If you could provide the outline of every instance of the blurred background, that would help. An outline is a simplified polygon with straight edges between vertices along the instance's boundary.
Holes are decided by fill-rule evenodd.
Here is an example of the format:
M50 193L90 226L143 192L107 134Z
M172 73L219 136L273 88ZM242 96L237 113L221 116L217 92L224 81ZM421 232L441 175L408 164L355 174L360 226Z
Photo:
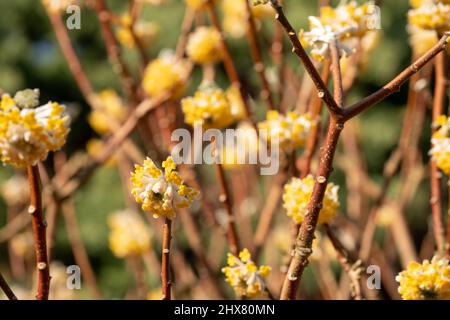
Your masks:
M0 1L0 92L12 93L25 88L40 88L42 101L53 100L66 104L74 116L68 141L65 150L69 156L86 148L86 143L97 134L90 127L87 121L89 108L79 91L56 40L46 12L39 0L18 0L14 1ZM74 197L80 231L104 298L111 299L125 298L135 283L134 272L124 260L116 258L109 248L107 219L111 212L124 209L126 201L118 170L114 167L104 166L98 170L89 182ZM347 98L348 103L358 100L380 87L408 65L411 55L406 26L407 0L399 1L383 1L381 13L382 23L381 40L372 54L364 71L358 78ZM376 181L381 182L384 163L398 143L408 90L407 84L401 91L352 121L355 125L364 162L371 177ZM91 8L83 7L81 13L81 29L68 31L84 68L96 91L112 88L121 94L120 82L108 61L97 16ZM161 6L145 6L139 19L155 23L159 31L149 47L150 57L155 57L164 48L175 48L185 8L183 0L172 0ZM429 183L422 183L405 211L413 237L419 244L428 230L429 212ZM252 63L248 43L230 38L230 46L240 74L251 95L257 96L258 80L252 69ZM307 27L307 16L318 14L316 1L286 0L286 12L296 29ZM60 218L57 228L54 251L54 260L65 266L75 264L64 223ZM338 166L331 177L333 182L340 185L341 212L346 212L347 189L344 172ZM139 56L136 50L124 47L124 58L136 75L139 68ZM312 273L308 271L302 284L307 295L314 298L319 288ZM10 271L7 242L0 242L0 269ZM19 292L32 286L31 278L19 274L14 281L14 288ZM127 10L127 1L117 0L107 0L108 5L118 16ZM190 80L187 95L193 92L201 80L201 70L196 69ZM183 235L177 236L175 243L188 259L191 253ZM0 196L0 231L7 221L7 206L4 199ZM11 167L1 167L0 172L0 185L4 184L15 172ZM287 60L293 70L299 74L304 73L297 59L288 53ZM274 22L268 19L263 21L262 32L268 36L272 34ZM159 274L148 278L149 291L159 289ZM425 163L429 147L429 133L425 132L423 136L423 158ZM23 231L20 239L16 239L18 249L21 253L28 243ZM82 290L71 293L77 298L91 298L84 285ZM218 75L218 83L224 85L228 82L221 68ZM396 186L395 180L388 192L396 199ZM260 108L257 114L258 120L264 118L264 108ZM384 228L377 230L377 238L383 238ZM426 128L430 124L427 117Z

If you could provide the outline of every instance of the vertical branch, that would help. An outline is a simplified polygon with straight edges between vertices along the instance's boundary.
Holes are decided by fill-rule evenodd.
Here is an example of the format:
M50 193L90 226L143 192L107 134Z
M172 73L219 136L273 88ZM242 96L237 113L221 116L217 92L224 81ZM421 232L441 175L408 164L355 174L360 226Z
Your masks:
M32 217L32 224L34 236L36 259L38 273L37 300L48 300L50 281L49 267L47 254L46 235L46 223L44 220L42 202L40 180L38 165L34 165L27 168L30 190L30 205L28 210Z
M232 57L228 46L225 39L216 10L215 5L213 0L207 0L207 6L211 19L212 23L216 30L220 33L223 52L223 60L226 72L233 86L239 89L242 101L243 101L246 114L246 116L251 123L256 129L256 124L252 118L252 115L249 103L238 74Z
M442 219L442 204L441 175L435 161L430 159L431 198L430 201L431 207L434 236L438 252L443 253L445 249L445 240L444 229ZM438 117L443 113L445 98L445 90L446 86L445 79L445 58L446 52L442 52L436 56L435 65L435 86L432 116L432 133L436 132L437 128L433 126L437 121Z
M170 268L170 246L171 238L172 220L168 218L165 218L163 229L162 255L162 269L161 273L162 283L162 300L171 300L171 291Z
M9 285L8 285L6 281L0 271L0 287L5 294L9 300L18 300L16 296L13 292Z
M247 31L251 49L254 66L255 71L257 72L260 78L263 88L261 91L261 98L267 103L269 110L274 110L275 108L269 84L265 74L265 68L262 55L261 48L260 44L257 37L257 32L254 18L252 13L251 6L249 0L245 0L246 7L247 21Z
M295 300L297 288L304 270L308 263L308 259L312 252L312 243L314 239L314 233L316 228L319 215L323 205L323 200L330 175L333 169L332 165L339 137L344 124L332 114L325 143L320 159L319 169L317 178L315 182L305 218L300 227L295 244L293 256L283 285L280 298L283 300ZM337 48L336 41L331 44L331 54L333 79L334 92L334 99L339 111L343 104L343 93L339 54Z

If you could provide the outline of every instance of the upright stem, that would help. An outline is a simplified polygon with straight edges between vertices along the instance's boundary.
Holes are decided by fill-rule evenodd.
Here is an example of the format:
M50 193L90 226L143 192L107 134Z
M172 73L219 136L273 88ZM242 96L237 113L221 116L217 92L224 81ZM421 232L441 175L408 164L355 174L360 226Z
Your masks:
M37 165L27 167L30 190L31 199L28 211L32 216L32 225L33 229L38 277L37 293L36 298L39 300L48 300L50 283L49 265L48 263L46 239L46 223L44 220L43 213L41 192L39 170Z
M263 88L261 92L261 98L267 103L269 110L274 110L275 108L270 88L269 83L265 74L265 69L260 44L258 40L255 22L252 12L251 7L249 0L245 0L247 17L248 31L248 36L250 44L254 65L254 69L258 74L260 78Z
M332 165L339 137L344 125L344 124L332 114L329 125L326 141L320 159L320 164L317 178L312 193L305 218L300 227L295 244L293 256L282 288L281 297L282 300L291 300L295 299L298 285L304 269L308 263L308 259L312 252L312 243L314 239L314 233L316 228L319 215L323 205L323 201L329 177L333 169ZM343 93L339 54L337 48L336 42L331 43L331 53L334 93L334 100L339 109L343 106Z
M235 225L235 218L233 212L231 196L227 183L223 167L221 163L216 163L216 172L219 184L220 184L221 192L219 199L220 202L224 203L227 214L227 234L230 251L233 255L237 255L239 251L240 246L238 237Z
M171 300L171 291L170 268L170 248L171 236L172 220L166 217L163 227L163 231L162 254L162 269L161 273L162 281L162 300Z
M431 159L430 163L431 189L431 197L430 201L431 205L434 236L437 247L438 253L444 253L445 247L445 237L442 219L442 204L441 175L435 161ZM446 52L442 52L436 56L435 63L435 87L433 101L432 120L433 124L432 129L432 133L436 132L437 128L434 125L444 110L446 82L445 81L445 60Z
M343 124L334 118L331 118L325 143L320 159L320 165L316 182L313 188L311 199L308 206L307 213L302 223L296 240L295 247L291 263L289 267L287 275L283 284L280 299L283 300L291 300L295 299L298 285L304 270L308 263L308 259L312 252L312 243L314 239L314 232L317 224L319 213L322 208L322 203L326 189L328 180L333 168L332 167L333 160L340 134L343 128Z
M18 300L16 296L13 292L9 285L8 285L6 281L0 271L0 287L5 294L9 300Z

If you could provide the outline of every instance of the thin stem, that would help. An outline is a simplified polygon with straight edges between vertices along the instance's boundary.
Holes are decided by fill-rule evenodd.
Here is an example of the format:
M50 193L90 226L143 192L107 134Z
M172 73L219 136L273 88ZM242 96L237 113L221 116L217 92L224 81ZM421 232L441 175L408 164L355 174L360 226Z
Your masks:
M256 124L252 118L252 114L248 100L240 79L228 46L226 42L215 6L214 1L212 0L207 0L207 6L211 19L212 23L216 30L220 33L221 37L221 41L223 52L223 60L226 72L233 86L239 89L240 94L243 102L246 115L247 119L248 119L256 129Z
M353 117L376 104L392 94L399 91L401 87L407 80L421 69L430 61L441 52L446 50L450 36L450 32L446 32L438 43L434 46L426 53L412 64L379 90L358 102L350 106L345 109L345 119L347 120Z
M48 300L50 283L49 265L47 256L46 233L46 222L44 221L42 201L39 170L37 165L34 165L27 168L30 190L30 205L28 211L32 216L32 224L34 236L35 250L38 275L37 298L39 300Z
M263 61L262 53L260 44L258 40L256 26L249 1L250 0L245 0L246 8L248 30L247 31L251 49L254 66L255 71L257 72L260 78L263 88L261 91L261 98L267 103L269 110L274 110L275 108L270 88L270 86L265 73L265 67Z
M300 228L296 241L292 260L289 267L288 272L283 284L280 298L283 300L295 300L297 288L304 270L308 263L308 259L312 252L312 243L314 239L314 232L317 224L319 213L322 207L322 203L325 193L329 177L332 171L332 165L335 152L337 147L338 139L343 128L343 124L332 118L330 121L324 148L323 148L320 159L320 165L317 180L313 188L311 199L309 203L306 216Z
M323 99L327 106L330 112L333 116L338 117L342 116L342 112L323 81L320 75L315 67L301 44L297 34L285 15L282 7L277 0L271 0L271 5L277 11L276 18L283 27L289 38L293 46L292 51L299 57L303 64L305 69L310 76L318 91L318 96Z
M437 247L437 251L442 254L445 249L445 236L442 218L442 200L441 179L441 175L435 161L430 159L430 165L431 193L431 197L430 201L431 205L434 236ZM434 125L444 110L446 82L445 81L445 58L446 52L442 52L436 56L435 65L435 86L432 115L432 134L438 130Z
M162 255L162 268L161 272L162 284L162 300L171 300L171 291L170 268L170 248L171 236L172 220L168 218L165 218L163 229Z
M235 218L233 212L231 196L227 183L223 167L221 163L215 163L217 178L220 186L221 192L219 196L219 201L224 204L227 214L227 235L230 251L233 255L237 255L239 252L240 246L235 224Z
M7 283L0 271L0 287L5 294L9 300L18 300L16 296L10 287Z

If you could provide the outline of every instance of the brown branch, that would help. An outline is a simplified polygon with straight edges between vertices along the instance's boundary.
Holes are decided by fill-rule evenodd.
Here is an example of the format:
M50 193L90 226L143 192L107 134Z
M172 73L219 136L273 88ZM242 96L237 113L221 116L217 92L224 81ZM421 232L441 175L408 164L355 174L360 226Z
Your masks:
M162 300L171 300L171 291L170 268L170 246L171 238L172 220L166 217L163 227L163 232L162 255L162 268L161 272L162 284Z
M50 281L49 266L47 254L46 237L46 222L44 221L39 171L38 166L34 165L27 168L30 190L30 205L28 211L32 216L32 222L34 237L36 259L36 263L38 274L38 282L36 299L41 300L48 300Z
M269 110L274 110L275 108L270 88L270 86L265 73L265 68L262 55L261 46L258 40L256 26L249 1L250 0L245 0L246 7L247 23L247 31L253 60L254 64L254 69L258 74L263 87L261 91L261 98L267 103Z
M289 38L293 46L292 51L299 57L302 62L305 69L310 76L315 86L318 91L318 96L323 99L327 106L331 114L335 117L339 118L343 115L343 111L339 107L329 91L309 57L301 44L297 34L285 15L282 7L277 0L270 0L272 7L277 11L276 18L283 27Z
M351 294L353 299L357 300L361 300L362 298L360 279L361 277L361 260L352 260L349 256L349 254L344 247L338 238L334 233L331 228L328 224L323 224L328 237L330 240L336 252L338 260L344 270L347 274L350 280L351 286Z
M445 235L442 218L442 201L441 178L441 174L434 160L430 160L431 197L430 201L432 212L432 217L434 236L437 247L437 251L442 254L445 252ZM436 133L437 129L435 126L439 117L443 114L446 92L446 82L445 75L446 71L445 60L446 52L442 52L436 56L435 64L435 87L432 114L432 133Z
M18 300L16 296L0 272L0 287L5 294L9 300Z
M349 119L378 103L390 95L399 91L401 87L409 78L415 74L442 51L446 50L450 36L450 32L446 32L438 43L434 46L426 53L398 75L392 80L390 82L374 93L345 109L345 120Z

